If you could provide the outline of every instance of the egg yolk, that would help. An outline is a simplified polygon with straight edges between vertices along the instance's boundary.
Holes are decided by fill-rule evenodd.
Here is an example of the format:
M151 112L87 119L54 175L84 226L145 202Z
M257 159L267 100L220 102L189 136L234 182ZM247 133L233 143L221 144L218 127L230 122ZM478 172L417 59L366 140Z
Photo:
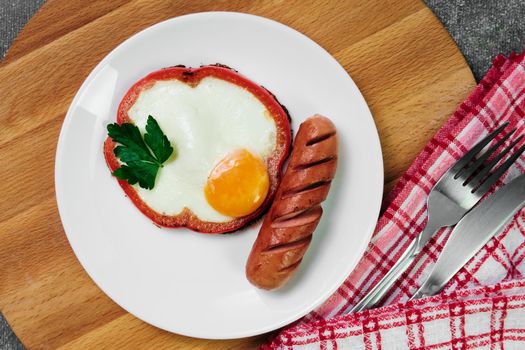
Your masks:
M229 154L217 164L210 174L204 189L206 198L209 204L220 213L227 216L238 217L245 216L253 212L262 204L266 197L269 189L269 177L266 166L262 159L255 156L246 149L240 149Z

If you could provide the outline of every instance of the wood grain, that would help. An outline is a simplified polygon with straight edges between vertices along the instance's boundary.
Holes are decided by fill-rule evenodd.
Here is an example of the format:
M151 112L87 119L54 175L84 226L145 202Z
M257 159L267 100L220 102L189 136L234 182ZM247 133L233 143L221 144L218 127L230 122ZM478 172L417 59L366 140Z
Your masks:
M145 324L121 309L96 287L77 261L67 241L59 219L54 196L53 172L55 149L60 127L69 104L80 85L94 66L117 45L131 35L159 21L187 13L214 10L240 11L269 17L284 23L306 34L328 50L349 72L370 105L379 132L384 154L386 190L389 190L429 139L474 86L474 79L462 56L444 29L428 8L416 0L279 1L229 1L97 0L49 0L21 33L0 67L0 168L2 172L0 217L0 307L17 335L27 348L101 349L112 348L248 349L257 347L265 336L229 341L198 340L169 333Z

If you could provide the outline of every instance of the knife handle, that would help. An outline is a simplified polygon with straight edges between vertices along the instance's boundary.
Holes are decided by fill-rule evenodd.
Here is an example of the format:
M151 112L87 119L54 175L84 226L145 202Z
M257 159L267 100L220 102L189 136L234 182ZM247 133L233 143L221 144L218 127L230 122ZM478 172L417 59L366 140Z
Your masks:
M350 313L372 308L378 305L386 294L404 272L405 272L415 259L424 245L437 231L440 227L432 222L431 222L429 217L429 221L423 231L411 242L409 246L400 258L386 274L350 311Z

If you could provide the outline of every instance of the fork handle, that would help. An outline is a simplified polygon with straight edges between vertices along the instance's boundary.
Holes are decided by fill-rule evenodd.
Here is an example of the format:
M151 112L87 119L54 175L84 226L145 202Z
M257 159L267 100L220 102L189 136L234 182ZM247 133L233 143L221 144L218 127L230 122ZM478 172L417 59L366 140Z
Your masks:
M409 246L403 254L390 270L386 274L354 307L348 312L350 313L357 312L366 309L375 308L403 273L405 272L415 259L423 247L439 228L430 222L428 222L424 230L411 242Z

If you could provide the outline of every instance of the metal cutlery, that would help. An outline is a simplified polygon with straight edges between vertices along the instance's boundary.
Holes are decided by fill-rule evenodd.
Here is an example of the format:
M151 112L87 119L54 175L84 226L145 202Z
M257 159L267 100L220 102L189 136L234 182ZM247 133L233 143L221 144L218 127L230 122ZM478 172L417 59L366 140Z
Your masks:
M525 145L499 166L494 168L522 139L523 135L519 137L497 154L498 149L517 129L512 130L476 159L475 156L479 153L493 140L498 136L509 123L505 123L487 136L477 144L451 167L439 180L431 190L427 199L428 221L422 232L412 240L409 246L400 258L389 271L365 296L350 312L356 312L376 306L401 275L405 272L421 251L425 245L438 230L443 227L455 225L469 210L473 208L492 186L514 162L525 149ZM490 171L495 168L491 174Z
M525 173L501 188L468 213L457 225L451 233L432 271L425 281L411 299L415 299L436 294L440 291L461 268L496 234L502 229L525 204Z

